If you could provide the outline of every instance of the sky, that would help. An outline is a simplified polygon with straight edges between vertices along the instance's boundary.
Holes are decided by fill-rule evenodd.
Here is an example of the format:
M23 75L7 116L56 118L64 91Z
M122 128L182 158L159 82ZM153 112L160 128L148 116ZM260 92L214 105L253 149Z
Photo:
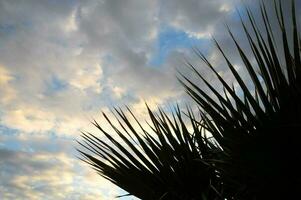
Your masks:
M158 105L167 108L176 103L183 105L191 102L176 78L178 69L189 76L191 72L183 65L185 58L199 66L200 70L210 82L218 88L220 86L193 53L192 47L197 47L207 56L226 80L231 82L233 78L221 62L221 57L212 44L212 36L217 38L231 57L238 71L244 74L237 52L233 51L233 44L226 32L225 23L229 24L237 38L241 40L240 44L248 50L236 10L242 7L241 0L75 0L0 0L0 200L37 199L50 200L55 199L86 200L99 199L109 200L126 193L101 177L77 158L78 154L75 149L78 145L75 140L80 140L81 131L89 131L98 134L91 122L94 118L104 127L108 126L101 117L101 111L107 112L114 107L128 105L141 120L146 118L145 101L154 111ZM256 1L243 1L252 8L257 9ZM134 199L132 196L123 199Z

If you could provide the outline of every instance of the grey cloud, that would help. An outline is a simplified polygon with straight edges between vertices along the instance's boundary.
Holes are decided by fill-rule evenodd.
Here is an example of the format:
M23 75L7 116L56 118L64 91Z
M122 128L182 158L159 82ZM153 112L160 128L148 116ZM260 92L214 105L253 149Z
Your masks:
M129 0L120 2L116 1L64 1L60 3L53 1L26 2L15 4L10 1L2 1L1 19L5 22L8 17L3 16L12 16L11 24L29 21L32 25L25 25L19 29L4 42L5 48L0 49L0 61L12 71L18 78L12 84L20 91L18 101L22 103L29 103L41 106L40 94L47 90L47 83L56 75L59 79L69 81L75 73L77 69L86 65L90 66L91 58L95 63L100 62L103 71L103 75L100 85L109 89L110 84L118 86L125 86L134 95L133 100L138 97L161 96L181 89L175 79L174 66L166 64L163 68L155 69L148 66L148 62L155 49L155 44L158 31L162 22L169 24L180 16L184 16L186 20L181 23L184 31L195 31L191 27L201 27L212 26L217 19L226 12L220 12L217 5L227 1L214 1L184 2L176 1L172 2L144 1ZM47 106L57 105L55 102L64 102L72 96L76 103L73 105L83 108L83 103L102 105L93 99L101 100L98 94L81 95L70 86L61 92L49 94L47 99L42 99ZM77 29L71 33L65 33L61 23L66 21L75 12L75 22ZM81 66L75 66L78 60L88 60ZM114 61L104 61L105 56L112 56ZM202 8L206 8L206 13L202 12ZM107 83L110 76L111 83Z
M3 199L14 198L18 198L22 197L27 199L32 198L37 198L41 194L48 193L52 191L44 191L48 189L53 190L55 186L57 190L63 185L51 186L51 180L47 180L47 177L43 177L39 180L38 176L46 176L42 173L53 169L57 166L61 166L59 168L66 173L70 172L70 168L62 165L61 161L55 161L55 155L53 155L53 158L49 157L49 160L35 158L36 153L31 153L1 149L0 148L1 162L0 160L1 176L0 192ZM36 185L49 185L48 187L35 189ZM38 177L35 181L33 177ZM46 180L42 179L46 178ZM42 154L39 155L42 156Z
M94 198L113 199L112 195L116 195L117 189L107 182L102 181L100 177L95 177L91 170L75 158L75 154L70 152L71 142L62 141L62 139L55 140L50 137L40 137L23 135L14 139L11 137L1 137L2 142L9 142L6 140L12 140L21 143L22 148L13 150L5 148L0 148L0 198L4 200L17 199L45 199L49 200L56 199L68 199L72 200L77 199L89 199ZM27 145L31 145L34 151L29 151L23 150ZM51 151L52 145L56 145L56 150ZM67 148L62 146L63 143ZM102 192L107 190L107 193Z
M236 1L234 0L217 0L207 1L203 0L197 1L192 0L186 1L177 0L175 1L168 0L161 2L161 10L160 14L163 22L169 25L174 26L186 32L197 33L202 33L213 32L215 27L218 22L223 20L228 13L232 12Z

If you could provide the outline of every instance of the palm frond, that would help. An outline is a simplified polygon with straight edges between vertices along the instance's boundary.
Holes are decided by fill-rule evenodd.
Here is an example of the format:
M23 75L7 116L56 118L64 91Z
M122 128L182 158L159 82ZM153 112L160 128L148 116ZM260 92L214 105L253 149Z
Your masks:
M248 74L255 89L255 93L253 96L246 83L235 69L218 42L214 39L216 45L237 82L243 95L238 96L234 89L229 86L217 72L205 56L197 50L195 51L216 76L226 91L224 96L219 95L192 64L188 64L204 82L219 101L219 104L211 103L213 99L200 88L186 77L181 75L181 82L188 93L208 116L204 124L208 127L214 127L209 130L226 155L223 159L228 165L224 165L219 160L215 164L220 172L224 182L234 193L230 195L231 198L246 199L270 199L276 190L278 198L292 196L297 194L297 188L301 186L301 177L298 172L300 168L300 149L298 149L300 139L301 117L301 98L300 69L301 69L299 36L295 13L295 5L293 0L292 7L292 19L291 24L285 25L281 1L275 4L275 10L281 35L282 49L284 53L284 59L280 58L280 54L275 45L274 27L271 26L264 2L261 6L261 12L265 30L265 35L259 31L257 23L251 10L246 7L246 12L252 29L249 30L241 18L241 23L257 64L252 66L250 60L229 28L228 29L230 35L242 60ZM292 36L287 34L287 27L292 29ZM289 37L293 38L293 44L288 43ZM260 68L256 74L256 65ZM228 180L235 180L234 183ZM284 60L283 64L280 60ZM241 99L245 99L244 103Z
M86 162L99 172L99 174L138 198L145 199L195 199L203 195L211 198L218 195L212 188L217 186L217 178L213 175L215 172L210 164L206 163L204 160L215 146L211 144L211 149L207 144L211 142L206 140L201 136L193 137L183 119L179 107L171 117L159 109L159 114L155 114L147 106L151 122L150 127L152 131L147 131L136 118L129 108L128 111L132 117L131 121L122 110L115 109L115 117L121 128L118 129L116 124L113 124L109 118L103 113L104 117L111 126L123 144L115 139L95 121L93 123L102 133L110 143L110 144L90 133L82 133L84 143L80 142L78 143L91 153L79 150ZM193 114L189 111L191 129L197 133L202 132L202 127L197 123ZM138 124L139 130L133 126L133 119Z
M83 141L78 141L82 148L77 150L82 154L82 160L87 163L101 175L134 196L143 199L179 200L204 199L232 199L236 200L271 199L291 199L297 195L301 186L301 161L299 144L301 140L301 79L300 40L297 23L295 1L291 5L292 17L287 25L281 0L276 0L274 4L275 20L268 13L264 1L259 6L264 30L260 30L258 22L250 8L246 7L245 12L250 26L241 18L241 24L252 53L250 58L228 26L228 32L241 59L246 72L251 79L248 83L239 73L217 40L213 40L225 63L235 79L237 87L232 86L227 83L203 53L197 49L193 49L196 54L209 68L223 87L223 94L219 93L217 89L201 74L195 66L188 62L186 64L205 85L211 94L194 82L188 77L180 73L178 79L195 102L199 107L198 112L201 118L197 118L194 111L188 107L184 116L178 106L170 116L160 108L156 114L147 107L150 122L148 128L144 127L128 107L126 113L120 109L114 109L116 124L103 112L104 117L114 132L104 130L98 122L92 122L102 134L98 136L85 132L81 133ZM282 33L279 39L274 33L276 29ZM271 20L278 21L278 28L272 25ZM254 57L256 64L250 62Z

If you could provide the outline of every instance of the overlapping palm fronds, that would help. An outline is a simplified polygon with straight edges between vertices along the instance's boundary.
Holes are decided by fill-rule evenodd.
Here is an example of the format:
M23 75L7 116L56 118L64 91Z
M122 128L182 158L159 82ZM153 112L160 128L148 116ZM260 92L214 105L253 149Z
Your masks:
M251 11L246 9L251 26L251 31L247 29L245 24L242 20L242 25L255 59L257 63L253 65L229 29L229 33L246 68L255 89L253 94L241 77L216 40L215 43L239 85L238 89L233 88L227 84L202 53L196 50L199 57L205 62L220 81L224 88L224 95L219 94L192 65L188 64L206 84L219 102L214 102L212 98L207 95L204 90L196 85L184 76L182 82L189 94L202 109L201 113L207 128L224 151L223 162L216 162L215 166L221 173L224 185L235 192L229 196L236 199L273 199L275 193L280 198L287 199L297 194L301 186L300 164L301 158L300 142L301 136L301 82L300 39L296 19L294 1L292 5L292 20L289 27L292 31L292 36L288 36L281 1L278 0L279 4L275 3L275 10L282 38L276 41L273 33L277 27L271 28L270 20L264 4L261 5L261 13L265 29L264 34L259 29ZM283 57L276 47L276 43L282 47ZM236 89L241 91L242 95L238 95ZM293 37L292 44L287 41ZM259 71L254 71L258 65ZM250 36L252 31L254 37Z
M160 109L158 115L148 109L149 115L152 122L150 132L146 130L129 110L132 117L141 129L136 128L122 110L115 110L119 128L104 114L104 116L117 134L118 140L105 131L97 122L93 122L111 144L90 133L82 133L83 140L80 144L88 151L79 150L83 156L83 160L91 165L99 174L125 190L130 194L142 199L177 199L181 200L204 199L234 199L238 200L269 199L292 199L300 193L301 183L301 152L300 148L301 136L301 77L300 40L297 24L294 0L291 5L292 17L289 24L285 22L281 1L279 0L275 4L275 14L279 27L272 27L271 19L264 4L260 6L264 30L260 30L251 10L246 7L246 14L251 25L249 29L242 19L242 25L254 57L249 58L230 30L229 32L251 81L247 82L241 77L217 41L213 40L237 82L238 88L234 88L228 84L207 59L199 50L195 49L197 54L217 77L224 89L224 93L220 94L191 63L186 63L208 87L212 95L206 94L205 89L196 84L183 74L179 79L188 93L200 107L201 120L197 120L190 108L187 113L189 121L187 125L178 107L173 115L169 116ZM273 32L278 28L281 33L281 38L277 39ZM210 140L205 133L212 135ZM256 64L250 61L255 58ZM254 91L250 89L252 84Z
M89 133L82 133L84 141L81 145L90 151L89 153L79 150L83 156L83 160L92 166L99 174L130 193L130 194L142 199L180 199L198 199L203 196L212 198L216 195L215 188L212 184L217 185L217 177L213 174L217 173L207 164L200 159L208 157L210 144L200 135L202 127L196 123L194 116L189 112L191 128L199 136L193 137L189 132L189 128L185 124L178 107L176 113L170 117L161 110L158 115L154 114L149 108L148 110L152 123L149 127L152 129L151 133L141 126L140 122L138 121L129 109L127 110L140 128L135 128L123 111L115 109L116 116L120 129L104 114L103 114L107 121L115 131L124 144L123 145L111 136L113 134L107 132L94 120L94 124L106 137L108 142L101 140L94 135ZM215 147L211 145L213 150Z

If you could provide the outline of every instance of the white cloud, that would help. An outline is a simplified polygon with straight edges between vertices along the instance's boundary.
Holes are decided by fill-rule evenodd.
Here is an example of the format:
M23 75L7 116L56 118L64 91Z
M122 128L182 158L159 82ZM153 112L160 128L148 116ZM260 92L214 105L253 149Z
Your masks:
M126 92L126 90L120 87L116 86L115 85L112 89L112 91L113 91L115 96L120 99L121 97L122 99L122 97Z
M192 36L199 38L209 38L210 34L214 33L215 26L219 24L224 18L225 20L226 15L230 14L234 7L235 0L217 0L207 1L203 0L199 1L190 0L186 1L176 0L168 0L166 1L162 1L161 6L162 7L161 18L163 22L187 33Z
M77 9L74 9L69 16L65 21L64 25L63 25L66 32L69 33L75 31L77 31L78 30L77 19L76 20L77 14Z
M22 107L24 108L15 109L7 111L4 115L2 121L3 124L6 124L11 128L17 129L28 132L42 132L49 131L54 127L55 123L55 117L52 112L47 111L43 111L38 108L34 107Z
M17 94L16 95L16 90L11 86L10 82L14 80L14 78L7 69L0 65L0 91L1 95L0 100L1 104L7 104L15 98Z
M0 66L0 84L2 85L7 84L10 80L14 79L13 78L10 74L7 69L6 69L2 66Z
M98 94L102 91L101 90L100 82L102 74L102 70L100 66L97 63L95 66L85 67L78 68L74 75L75 76L71 78L70 83L73 86L83 91L87 89L91 89Z
M114 196L118 195L118 191L117 187L98 176L86 165L82 164L79 160L75 158L73 153L69 152L63 152L57 149L55 152L48 152L39 148L46 145L47 143L55 146L60 144L49 137L40 138L33 135L33 140L36 140L36 143L30 142L29 138L23 135L22 139L24 143L29 142L37 148L35 152L30 152L18 150L10 150L0 149L1 161L0 159L1 172L0 176L1 180L0 185L0 198L4 200L15 199L46 199L50 200L55 199L69 199L67 200L81 199L85 200L93 198L110 199L114 200ZM69 141L64 145L71 145ZM13 141L18 142L18 138Z

